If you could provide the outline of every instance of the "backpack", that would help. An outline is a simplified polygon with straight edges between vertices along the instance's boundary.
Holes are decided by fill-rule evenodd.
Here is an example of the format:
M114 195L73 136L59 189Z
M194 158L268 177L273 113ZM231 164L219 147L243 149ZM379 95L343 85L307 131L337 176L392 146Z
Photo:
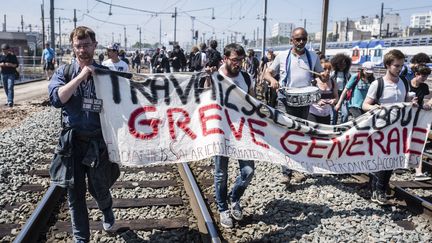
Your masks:
M354 89L358 83L360 79L360 71L359 71L356 79L352 88L348 90L346 94L346 98L344 98L348 101L350 101L351 100Z
M206 66L213 67L213 66L218 67L220 66L220 61L221 63L222 58L219 52L218 51L211 48L210 47L207 51L206 55L207 55L209 61L208 62Z
M383 94L384 86L384 81L382 77L381 77L376 81L378 81L378 85L376 94L375 99L376 104L379 104L379 100ZM406 93L405 92L405 97L404 101L406 100L409 90L408 82L406 78L404 77L400 77L404 84Z
M249 94L250 87L252 82L250 76L247 72L243 71L240 71L243 77L248 88L247 94L248 92Z
M196 53L191 59L191 63L190 68L191 66L191 71L197 71L202 69L203 68L201 64L201 53L200 51Z

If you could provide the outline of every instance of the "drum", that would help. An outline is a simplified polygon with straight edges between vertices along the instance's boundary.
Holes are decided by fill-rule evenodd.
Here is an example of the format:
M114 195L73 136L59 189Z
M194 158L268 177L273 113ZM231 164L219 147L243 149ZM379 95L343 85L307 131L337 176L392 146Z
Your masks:
M311 105L311 104L319 101L321 97L318 87L312 86L309 86L300 88L288 87L283 87L279 89L279 90L284 97L285 95L286 101L286 105L296 107L307 106Z

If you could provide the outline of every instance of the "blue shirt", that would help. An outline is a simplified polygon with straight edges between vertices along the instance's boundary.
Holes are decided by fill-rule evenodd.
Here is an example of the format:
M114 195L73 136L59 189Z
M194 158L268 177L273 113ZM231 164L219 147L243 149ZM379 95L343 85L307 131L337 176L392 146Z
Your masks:
M50 62L54 59L55 55L55 53L53 49L51 48L45 48L42 53L43 58L46 62Z
M360 79L355 87L353 87L357 78L359 74L357 73L353 75L352 75L350 79L346 85L345 88L349 90L353 88L354 88L351 99L348 104L349 108L350 107L362 108L363 101L365 100L368 90L370 86L370 83L366 81L366 82L361 79Z
M58 93L59 88L66 84L65 73L65 65L59 67L53 76L48 87L49 98L52 105L57 108L62 108L62 113L65 125L83 131L93 131L101 128L99 113L96 112L82 111L82 98L97 98L93 79L90 75L87 81L82 81L68 101L63 104L60 100ZM70 80L71 80L77 76L81 70L77 62L73 62L71 67L73 71ZM106 68L94 62L93 65L98 68Z

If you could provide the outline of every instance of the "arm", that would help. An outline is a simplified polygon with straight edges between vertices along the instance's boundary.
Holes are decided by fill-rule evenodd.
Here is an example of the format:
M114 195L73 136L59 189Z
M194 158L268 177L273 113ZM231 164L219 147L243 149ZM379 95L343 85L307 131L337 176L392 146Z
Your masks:
M270 84L271 88L276 89L280 88L279 87L279 82L274 78L275 72L274 74L274 70L269 67L265 70L264 75L264 80L266 80L270 82Z
M362 105L362 110L366 112L380 107L380 105L376 104L375 105L375 100L369 97L366 97Z
M58 95L61 102L61 103L65 104L71 97L81 82L85 81L94 71L94 67L92 66L85 66L79 74L69 82L62 86L58 89Z

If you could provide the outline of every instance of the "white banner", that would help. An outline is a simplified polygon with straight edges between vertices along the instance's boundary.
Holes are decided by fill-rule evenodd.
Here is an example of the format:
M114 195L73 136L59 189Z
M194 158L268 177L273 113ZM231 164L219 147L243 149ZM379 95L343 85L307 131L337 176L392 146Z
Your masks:
M145 75L141 81L133 81L116 75L109 71L98 70L95 79L97 97L103 100L103 109L100 115L104 137L109 150L110 159L114 162L129 166L140 166L158 163L171 163L195 161L218 155L245 160L266 161L285 165L294 170L309 173L334 174L368 172L414 167L420 162L432 118L432 112L421 110L407 103L393 104L367 113L355 120L341 125L333 126L314 123L291 116L270 107L251 97L235 85L216 73L212 77L210 88L202 89L203 79L196 74L186 73Z

